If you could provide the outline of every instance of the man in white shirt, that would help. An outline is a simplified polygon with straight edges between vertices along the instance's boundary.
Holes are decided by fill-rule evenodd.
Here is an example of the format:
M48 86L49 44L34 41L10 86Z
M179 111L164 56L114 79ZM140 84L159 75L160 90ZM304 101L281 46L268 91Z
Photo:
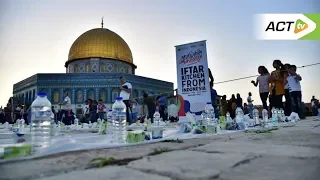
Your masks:
M302 79L300 75L296 73L296 66L294 65L290 65L289 70L288 68L289 75L286 80L288 84L288 88L289 90L292 103L293 111L299 114L299 118L301 115L301 100L302 96L301 91L301 86L300 82Z
M249 91L247 101L249 109L249 113L251 118L253 117L253 101L255 100L252 100L251 96L252 98L252 93L250 92Z
M131 118L129 118L130 112L131 112L130 105L130 95L132 92L132 87L131 83L127 82L125 78L126 77L121 76L120 78L121 86L119 87L120 93L120 97L122 97L123 101L126 105L127 109L126 108L127 122L129 122Z
M83 112L82 111L83 115L83 122L87 122L86 121L89 117L89 105L87 100L86 99L85 104L82 110Z
M64 94L64 99L62 103L60 103L61 107L61 113L64 114L64 118L63 121L64 119L63 123L66 125L71 125L71 120L69 115L69 111L71 111L71 100L68 96L68 94L66 91Z

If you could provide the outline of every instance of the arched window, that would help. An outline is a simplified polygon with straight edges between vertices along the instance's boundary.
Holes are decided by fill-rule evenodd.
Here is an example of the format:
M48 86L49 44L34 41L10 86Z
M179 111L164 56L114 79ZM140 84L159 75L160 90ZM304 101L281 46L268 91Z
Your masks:
M118 89L113 89L112 92L112 99L111 97L112 102L115 102L117 96L118 97L119 96L119 92Z
M68 97L71 99L71 103L73 103L72 100L72 91L69 89L64 89L64 93L68 93Z
M74 72L77 73L79 72L79 66L80 65L76 64L74 66Z
M53 89L53 98L52 99L53 103L59 103L59 90L55 89L54 91Z
M104 64L100 64L100 72L106 72L106 65Z
M35 88L32 92L33 96L32 97L32 101L34 101L36 97L36 93Z
M96 100L95 99L95 90L94 89L90 89L87 91L87 95L88 99Z
M86 64L86 72L91 72L91 69L90 64Z
M82 103L83 101L83 91L79 89L79 90L76 91L76 102L78 103Z
M133 93L133 97L136 98L140 97L139 96L138 90L136 89L134 89Z
M104 89L100 89L100 99L104 102L106 102L106 96L107 94L106 89L102 88Z

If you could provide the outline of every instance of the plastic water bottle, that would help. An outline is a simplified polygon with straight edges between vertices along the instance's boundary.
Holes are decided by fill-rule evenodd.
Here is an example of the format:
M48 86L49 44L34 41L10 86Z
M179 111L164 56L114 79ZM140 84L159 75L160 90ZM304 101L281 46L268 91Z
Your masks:
M58 121L58 131L61 131L62 130L62 126L61 121Z
M262 112L262 117L265 122L268 121L268 111L265 109L263 109Z
M54 118L51 118L50 127L50 136L54 136L55 134L55 125Z
M265 109L263 109L262 112L262 116L263 120L261 122L261 126L265 126L266 124L266 122L267 124L269 119L268 116L268 111Z
M284 111L281 107L280 112L280 118L282 122L285 122L285 116Z
M6 122L4 124L5 131L8 131L9 129L9 124L10 123Z
M278 126L278 110L274 108L272 108L272 120L273 126Z
M107 120L108 122L112 122L112 110L110 109L107 114Z
M215 119L215 115L213 106L212 106L211 102L207 102L206 106L205 107L205 112L204 117L205 115L205 121L207 125L212 123L210 122L212 121Z
M258 125L260 124L259 117L259 113L258 109L254 108L253 113L253 119L255 124Z
M245 129L245 124L243 122L244 118L244 114L242 109L239 107L237 107L236 112L236 121L238 125L238 129L241 130Z
M106 129L106 133L109 134L113 134L112 131L113 133L112 118L112 110L110 109L107 114Z
M159 126L160 124L160 114L158 110L156 110L153 116L154 126Z
M113 130L113 134L114 138L113 139L115 143L125 143L126 141L126 105L123 103L122 98L123 97L117 97L115 102L112 107L112 112Z
M243 119L243 115L242 117L243 113L243 112L241 108L239 107L238 106L236 110L235 114L236 112L236 117L242 121Z
M51 140L50 131L51 133L51 117L52 113L51 108L51 104L49 100L47 98L47 94L42 92L41 92L37 94L37 98L35 99L31 105L31 123L30 127L32 139L32 143L34 147L33 152L36 153L42 149L40 148L46 148L50 146Z
M97 126L98 128L101 124L102 121L99 117L97 120Z
M24 132L24 119L18 119L17 121L18 127L17 132L23 134Z
M232 119L229 112L227 112L226 114L226 118L227 122L228 120L232 120Z
M74 119L75 129L78 129L79 127L79 120L76 118Z

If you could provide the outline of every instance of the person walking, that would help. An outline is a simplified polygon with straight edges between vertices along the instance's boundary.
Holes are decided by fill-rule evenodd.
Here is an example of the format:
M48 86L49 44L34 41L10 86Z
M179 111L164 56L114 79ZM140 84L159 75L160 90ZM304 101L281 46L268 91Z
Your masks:
M268 110L267 100L269 95L269 81L270 75L266 67L264 66L259 66L258 69L258 73L261 75L257 77L256 81L251 81L251 82L256 88L259 84L259 92L262 104L264 109Z

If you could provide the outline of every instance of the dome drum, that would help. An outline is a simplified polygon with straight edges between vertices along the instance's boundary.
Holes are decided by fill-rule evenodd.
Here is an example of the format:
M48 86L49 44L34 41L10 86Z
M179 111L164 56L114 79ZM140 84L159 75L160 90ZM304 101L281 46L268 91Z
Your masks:
M92 58L88 59L79 59L76 61L72 61L67 64L67 72L65 73L121 73L134 74L136 66L132 64L122 61L110 59L98 58Z

